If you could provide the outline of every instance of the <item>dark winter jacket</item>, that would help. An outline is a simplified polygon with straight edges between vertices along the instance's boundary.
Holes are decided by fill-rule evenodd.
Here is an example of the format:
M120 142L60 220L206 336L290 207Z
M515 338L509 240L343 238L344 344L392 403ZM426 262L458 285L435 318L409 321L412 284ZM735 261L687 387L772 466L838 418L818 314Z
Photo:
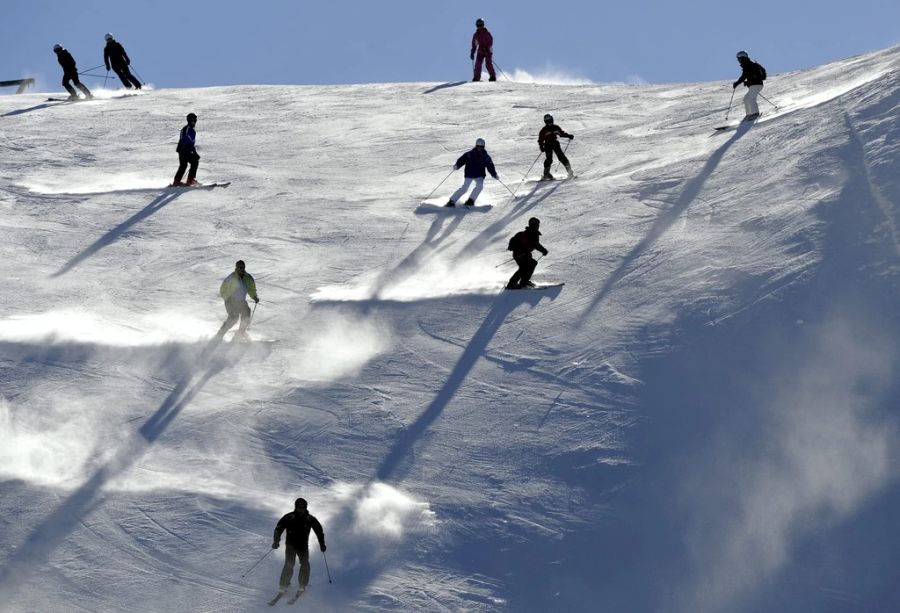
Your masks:
M762 85L767 76L764 68L759 64L750 60L749 58L741 58L740 63L742 69L742 73L738 80L734 82L734 88L743 83L748 87L755 85Z
M195 142L196 136L195 129L189 124L185 125L180 132L180 138L176 150L179 153L183 153L196 154Z
M62 68L65 74L72 74L77 75L76 61L67 49L64 48L56 52L58 61Z
M540 242L541 232L535 228L527 227L526 229L516 234L511 238L507 249L513 252L513 257L517 258L530 255L533 250L537 250L547 256L548 251Z
M493 38L488 29L483 27L476 30L472 38L471 54L475 53L477 47L481 53L488 54L492 54Z
M296 550L304 551L308 549L308 541L310 529L315 533L321 548L325 546L325 540L323 528L318 520L307 512L294 511L283 516L276 525L273 538L274 542L280 542L282 533L287 530L286 542Z
M107 43L104 49L104 61L107 70L110 70L111 65L114 67L118 67L130 65L130 60L122 45L118 41L110 40Z
M460 168L465 165L464 177L469 178L484 178L487 170L494 179L498 178L493 162L489 154L484 150L479 150L477 147L465 153L456 161L455 168Z
M552 145L553 143L557 141L557 136L568 138L572 138L572 135L565 132L558 126L554 124L546 125L540 130L538 139L539 145L542 151L544 150L546 144Z

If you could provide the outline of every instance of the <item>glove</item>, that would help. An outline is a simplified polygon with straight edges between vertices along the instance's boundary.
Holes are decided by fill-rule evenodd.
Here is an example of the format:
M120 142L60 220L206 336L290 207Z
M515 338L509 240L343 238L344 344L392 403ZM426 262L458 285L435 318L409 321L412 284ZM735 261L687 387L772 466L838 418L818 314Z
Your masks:
M541 153L545 151L545 147L542 143L541 145L539 145Z
M544 249L542 252L544 256L547 256L549 254L548 250Z
M568 138L570 141L574 139L574 135L569 135Z
M499 181L500 180L499 175L495 174L496 175L492 175L494 179Z
M253 298L254 302L258 304L260 300L259 299L258 297L255 297Z
M110 71L110 67L108 66L106 66L106 71L108 72Z
M473 51L471 51L470 54L470 60L474 60L475 56L475 52Z
M129 58L126 62L126 65L129 66L130 66L130 60Z
M491 55L492 55L492 48L493 47L489 48L487 53Z
M740 82L734 82L733 85L733 89L736 89L738 87L739 83Z
M273 541L272 545L272 549L278 549L280 545L281 544L277 541Z
M320 547L321 552L325 552L327 548L325 544L321 544Z

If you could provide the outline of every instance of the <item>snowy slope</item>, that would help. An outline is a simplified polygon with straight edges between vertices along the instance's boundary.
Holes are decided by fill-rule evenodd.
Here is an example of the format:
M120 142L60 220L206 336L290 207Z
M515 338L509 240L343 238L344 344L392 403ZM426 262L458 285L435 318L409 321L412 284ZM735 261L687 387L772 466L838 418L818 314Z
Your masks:
M722 83L651 86L563 86L507 83L169 89L75 104L46 103L41 95L0 96L0 271L5 289L0 296L0 609L7 611L261 611L277 587L281 550L241 577L269 548L273 525L301 494L325 526L332 583L313 544L311 590L300 603L308 610L549 611L894 611L899 609L897 376L900 219L900 47L768 80L762 119L752 128L716 134L731 89ZM417 206L479 135L485 139L507 189L489 179L481 200L494 206L487 212L428 211ZM261 298L251 333L277 343L207 345L225 314L216 291L239 257L256 278ZM535 280L567 282L560 291L499 292L510 273L506 240L532 216L540 217L549 256L539 262ZM545 111L576 136L568 149L578 180L518 186L537 153L535 138ZM232 180L229 189L171 191L175 138L187 111L197 112L202 181ZM462 180L456 172L433 195L440 204Z

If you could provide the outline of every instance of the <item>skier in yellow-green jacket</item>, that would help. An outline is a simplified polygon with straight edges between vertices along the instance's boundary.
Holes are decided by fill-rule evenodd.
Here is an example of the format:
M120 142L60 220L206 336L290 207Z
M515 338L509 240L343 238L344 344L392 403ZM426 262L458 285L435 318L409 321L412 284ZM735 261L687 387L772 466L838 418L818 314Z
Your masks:
M237 260L235 270L222 282L219 293L224 301L228 316L216 335L222 337L240 319L239 329L235 337L248 338L247 329L250 323L251 311L246 299L248 295L255 303L259 303L254 278L246 272L244 260Z

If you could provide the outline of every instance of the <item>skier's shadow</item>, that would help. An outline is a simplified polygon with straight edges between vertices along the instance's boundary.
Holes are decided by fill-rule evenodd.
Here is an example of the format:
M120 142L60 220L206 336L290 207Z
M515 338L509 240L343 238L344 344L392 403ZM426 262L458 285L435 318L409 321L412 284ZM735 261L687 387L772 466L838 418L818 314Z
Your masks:
M36 527L20 546L15 554L6 560L0 574L0 593L9 593L24 586L29 572L47 561L54 549L58 546L80 525L84 518L100 506L103 501L102 490L107 483L130 468L134 463L163 432L212 377L238 362L243 353L230 346L224 355L218 355L215 351L221 341L217 338L210 341L202 352L200 362L195 368L188 370L157 410L135 434L128 438L111 458L96 469L92 476L75 491L53 512ZM200 373L200 378L194 381L195 376Z
M582 327L589 316L610 292L615 284L625 276L637 259L663 235L687 209L699 195L706 182L718 166L727 150L751 128L752 124L748 122L739 126L734 134L711 155L697 176L687 181L680 195L670 208L659 215L647 233L626 255L621 263L608 277L592 301L579 317L575 325L576 329Z
M55 103L45 102L32 107L10 111L2 115L2 117L7 117L14 116L22 114L47 108L51 106L56 106L61 103Z
M465 84L469 81L460 81L456 82L449 82L437 85L421 93L424 95L428 94L444 89L460 86Z
M83 251L69 260L64 266L50 276L54 278L64 275L85 260L116 241L121 235L128 231L131 227L155 213L178 198L185 191L175 190L165 190L144 208L110 230Z
M384 481L390 479L398 482L403 478L411 466L410 456L416 443L449 404L469 374L479 358L483 356L489 344L510 313L521 304L528 304L534 307L544 298L554 299L560 294L561 288L554 288L549 290L535 291L505 292L496 298L490 310L453 368L444 384L427 408L414 422L404 429L376 471L375 476L377 480Z

